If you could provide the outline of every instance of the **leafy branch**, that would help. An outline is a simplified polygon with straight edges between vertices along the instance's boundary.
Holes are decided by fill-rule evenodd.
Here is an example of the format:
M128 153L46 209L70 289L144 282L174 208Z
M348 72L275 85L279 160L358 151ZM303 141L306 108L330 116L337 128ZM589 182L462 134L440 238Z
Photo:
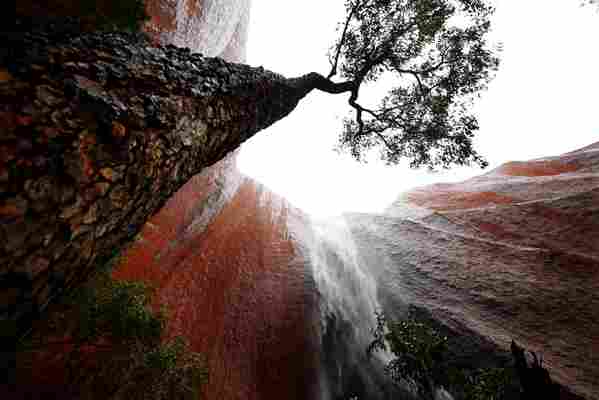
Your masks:
M315 88L328 93L350 93L348 103L354 110L354 117L344 119L344 128L339 138L338 150L348 151L358 160L363 160L370 149L379 148L381 158L389 164L398 164L402 158L408 158L412 167L425 166L432 169L438 166L446 168L453 164L464 165L475 163L484 168L488 163L473 149L472 138L479 126L476 118L468 111L474 99L484 90L498 68L500 47L490 47L486 37L490 27L490 17L495 10L483 0L346 0L346 19L338 28L341 35L329 51L330 71L326 77L316 73L308 74L308 82ZM382 75L389 76L395 82L377 108L364 106L359 100L362 85L377 81ZM331 80L338 75L341 79L340 83Z

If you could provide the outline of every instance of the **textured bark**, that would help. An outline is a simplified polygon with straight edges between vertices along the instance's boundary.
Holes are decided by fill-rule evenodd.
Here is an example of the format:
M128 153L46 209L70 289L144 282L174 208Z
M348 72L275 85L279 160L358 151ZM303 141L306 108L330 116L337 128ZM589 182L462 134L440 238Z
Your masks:
M3 33L3 43L8 43L0 60L0 308L2 319L25 321L47 303L57 292L86 278L95 262L111 255L140 230L143 224L179 188L194 175L222 158L251 136L287 115L311 88L265 70L205 57L173 46L152 47L142 38L122 33L73 35L54 26L51 33L45 28L25 33Z

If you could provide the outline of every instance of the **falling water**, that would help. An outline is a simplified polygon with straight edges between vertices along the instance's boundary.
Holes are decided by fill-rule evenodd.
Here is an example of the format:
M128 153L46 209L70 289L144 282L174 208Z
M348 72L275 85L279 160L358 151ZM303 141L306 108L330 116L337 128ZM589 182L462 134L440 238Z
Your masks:
M312 322L316 328L310 331L320 348L320 400L329 400L357 396L361 399L381 399L381 367L387 356L378 352L371 360L366 356L366 349L371 340L376 321L375 312L380 309L377 300L377 289L374 277L364 268L346 221L342 217L319 221L312 221L302 213L291 212L282 218L289 206L281 200L265 192L259 195L260 208L270 210L272 221L287 220L287 237L297 246L295 265L303 265L313 284L307 291L315 291L318 304L318 319ZM152 7L165 15L155 21L169 21L169 23L154 27L163 41L186 47L209 56L219 56L230 61L243 62L245 58L245 46L249 16L250 0L151 0ZM204 209L186 229L190 232L200 231L209 224L214 215ZM223 188L227 198L233 197L240 183Z
M326 330L326 320L331 316L338 316L352 323L356 328L356 339L362 343L367 343L371 333L364 325L374 326L374 314L378 307L376 296L376 284L373 278L364 270L350 231L345 221L340 218L314 222L312 226L313 235L306 245L315 280L322 300L322 310L323 330ZM310 238L309 234L304 238Z
M363 398L381 398L381 367L388 358L386 353L377 353L371 358L367 357L366 350L373 337L372 332L376 324L375 312L380 310L377 298L377 286L374 278L365 268L364 262L359 255L350 230L343 216L329 219L295 224L289 219L290 230L299 236L300 256L308 262L318 295L320 317L318 334L321 345L321 400L356 397Z

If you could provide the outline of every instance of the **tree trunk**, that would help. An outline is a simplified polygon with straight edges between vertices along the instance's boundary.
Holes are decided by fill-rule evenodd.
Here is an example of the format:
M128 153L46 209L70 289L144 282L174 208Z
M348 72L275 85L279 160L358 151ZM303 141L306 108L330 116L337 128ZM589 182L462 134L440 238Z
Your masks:
M61 290L85 279L94 265L112 255L140 230L145 221L162 206L167 199L191 177L222 158L254 134L290 113L301 98L313 88L314 83L299 79L291 80L263 69L228 63L216 58L207 58L173 46L152 47L140 36L121 33L98 33L79 36L54 25L50 29L18 26L11 33L0 33L2 42L6 43L0 63L0 322L11 324L28 320Z

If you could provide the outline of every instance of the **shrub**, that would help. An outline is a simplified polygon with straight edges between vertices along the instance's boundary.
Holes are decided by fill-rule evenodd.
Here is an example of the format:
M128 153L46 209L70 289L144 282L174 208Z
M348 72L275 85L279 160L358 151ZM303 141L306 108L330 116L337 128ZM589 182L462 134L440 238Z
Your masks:
M366 351L370 354L376 351L388 350L394 355L385 367L385 372L394 383L399 385L403 383L414 386L421 397L425 399L434 399L436 387L443 386L457 399L476 400L497 400L503 398L506 388L514 382L515 374L512 368L491 368L472 371L456 367L450 364L447 359L447 337L443 336L427 324L411 319L394 322L388 322L382 313L377 313L377 326L373 332L374 338Z
M78 398L97 399L125 398L132 399L189 399L198 397L200 388L207 378L207 372L204 360L201 355L190 350L184 339L178 337L168 342L161 342L168 316L165 309L155 313L149 306L152 290L144 283L132 281L116 281L111 278L109 268L104 268L88 283L69 296L51 313L42 330L38 330L32 335L18 344L17 359L21 369L35 369L30 363L35 363L37 352L49 352L54 357L60 357L63 351L65 379L68 386L65 395Z

